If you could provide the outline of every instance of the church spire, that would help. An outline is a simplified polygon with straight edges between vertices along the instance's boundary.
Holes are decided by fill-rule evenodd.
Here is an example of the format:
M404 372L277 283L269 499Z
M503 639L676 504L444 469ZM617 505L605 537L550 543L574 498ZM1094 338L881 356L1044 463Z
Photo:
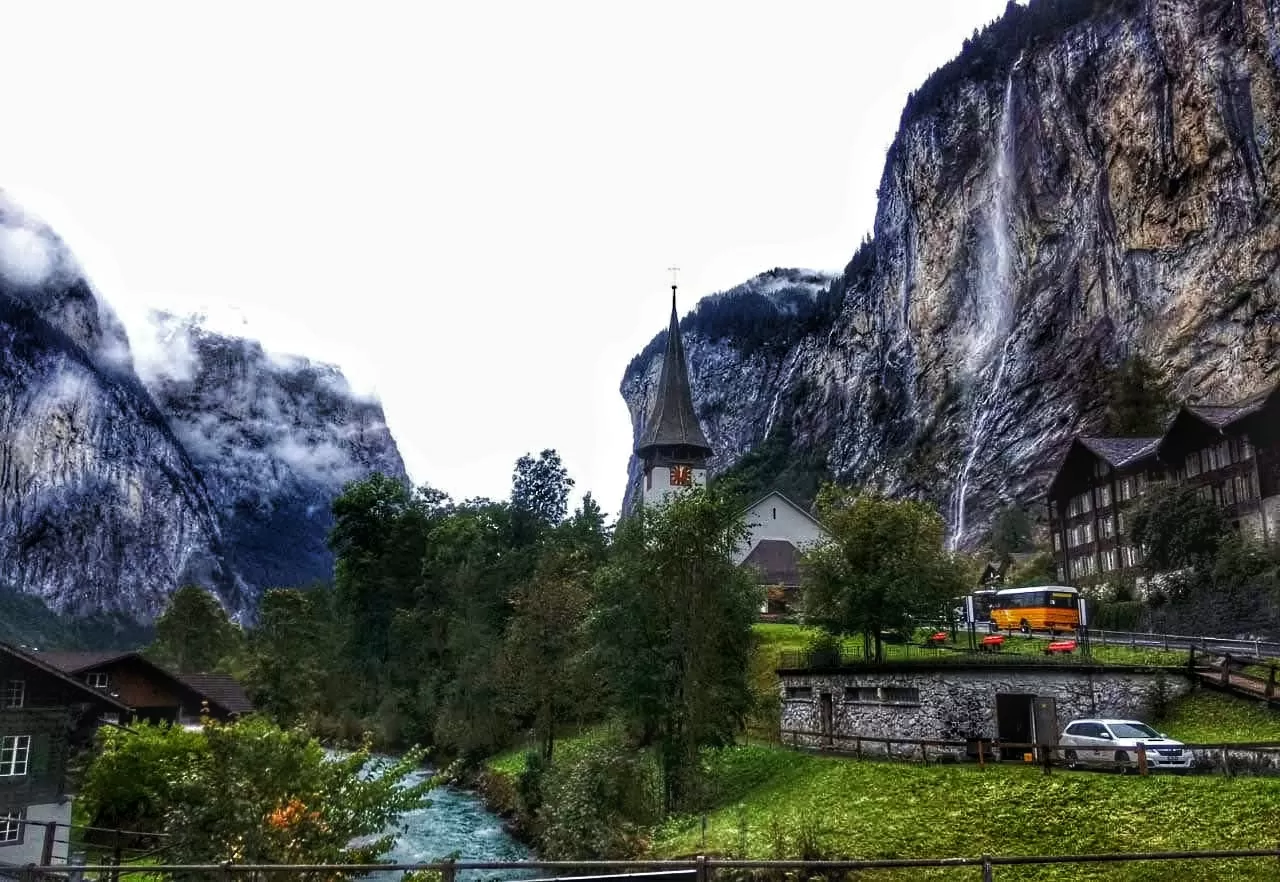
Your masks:
M676 301L677 283L672 279L672 307L665 352L656 397L635 450L638 456L649 458L661 448L668 448L678 455L704 459L713 455L713 451L702 430L694 410L685 354L680 334Z

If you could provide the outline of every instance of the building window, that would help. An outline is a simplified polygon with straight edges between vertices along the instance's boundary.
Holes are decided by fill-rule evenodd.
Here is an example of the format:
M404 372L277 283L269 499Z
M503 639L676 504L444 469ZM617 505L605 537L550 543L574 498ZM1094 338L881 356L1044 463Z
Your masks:
M25 700L25 681L16 679L6 681L3 693L0 693L0 707L8 709L23 708Z
M850 686L845 688L844 696L847 701L862 702L874 702L878 701L877 687L860 687Z
M1055 532L1052 537L1053 550L1056 551L1060 550L1061 543L1060 536Z
M1253 458L1253 448L1249 438L1239 438L1240 448L1240 456L1241 460L1247 460Z
M1104 508L1111 504L1111 490L1109 486L1104 486L1099 489L1099 507Z
M1200 473L1200 456L1198 451L1187 456L1185 463L1186 476L1189 478L1194 477Z
M0 737L0 777L14 777L26 775L28 768L31 736L26 735L6 736Z
M25 815L25 810L19 809L0 813L0 846L17 845L23 843L23 835Z
M1133 494L1133 481L1132 477L1125 477L1118 482L1117 490L1118 500L1123 501L1131 499Z
M882 702L891 703L914 703L918 704L920 700L919 690L915 688L903 687L879 687L879 698Z
M107 689L109 682L108 674L104 672L91 672L86 677L86 682L90 687L100 689Z
M1111 518L1106 518L1100 521L1099 528L1101 538L1109 538L1113 536L1115 531L1114 527L1114 523Z
M1102 568L1104 572L1110 572L1117 569L1117 556L1114 549L1110 549L1102 553Z
M813 695L813 688L810 686L791 686L786 688L786 695L787 699L812 699Z

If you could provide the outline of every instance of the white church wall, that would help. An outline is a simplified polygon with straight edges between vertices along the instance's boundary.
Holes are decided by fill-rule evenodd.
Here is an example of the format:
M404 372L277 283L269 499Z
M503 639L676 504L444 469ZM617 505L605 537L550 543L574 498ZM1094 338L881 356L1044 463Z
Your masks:
M652 506L662 504L673 492L677 492L686 488L671 485L669 467L655 465L646 477L641 478L644 504ZM705 468L693 467L692 472L693 487L705 487L707 482L707 473Z
M771 493L748 509L744 516L744 521L750 532L746 541L735 551L734 562L738 565L747 557L758 542L765 539L787 540L801 550L826 538L826 533L816 522L777 493Z

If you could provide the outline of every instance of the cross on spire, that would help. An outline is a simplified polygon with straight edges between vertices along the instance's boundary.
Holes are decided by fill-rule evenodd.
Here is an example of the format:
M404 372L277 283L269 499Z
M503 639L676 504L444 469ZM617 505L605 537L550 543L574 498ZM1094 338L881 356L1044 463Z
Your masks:
M672 286L673 294L678 286L678 275L680 271L679 267L673 266L668 268L668 271L672 273Z

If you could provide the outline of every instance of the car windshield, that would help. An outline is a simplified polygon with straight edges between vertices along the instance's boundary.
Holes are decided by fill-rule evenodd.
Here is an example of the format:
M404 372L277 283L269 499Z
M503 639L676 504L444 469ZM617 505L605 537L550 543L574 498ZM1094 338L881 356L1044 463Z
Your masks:
M1110 729L1117 738L1156 738L1163 737L1156 730L1142 723L1135 722L1109 723Z

